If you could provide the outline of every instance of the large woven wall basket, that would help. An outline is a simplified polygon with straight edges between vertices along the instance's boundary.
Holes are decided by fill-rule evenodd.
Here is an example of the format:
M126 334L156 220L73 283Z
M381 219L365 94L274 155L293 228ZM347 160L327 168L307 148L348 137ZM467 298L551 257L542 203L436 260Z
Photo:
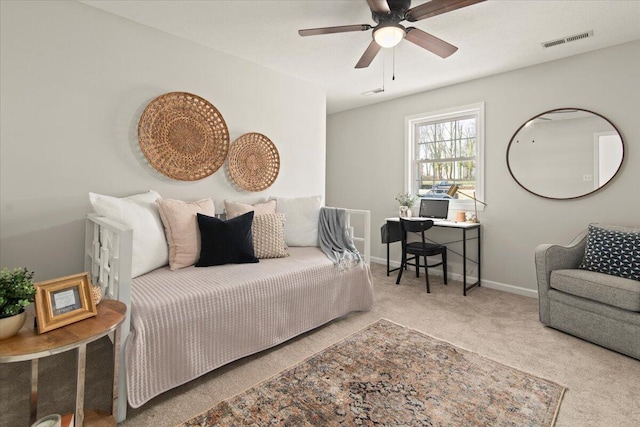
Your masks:
M264 190L270 187L275 181L279 173L280 165L280 159L278 151L276 147L272 141L264 135L257 133L247 133L235 140L231 146L228 161L228 171L232 181L240 188L247 191L255 192Z
M164 175L177 180L188 181L200 180L216 172L224 163L229 151L229 134L227 126L220 112L210 103L199 96L184 92L171 92L160 96L151 101L144 111L138 125L138 137L141 150L151 165L158 171Z

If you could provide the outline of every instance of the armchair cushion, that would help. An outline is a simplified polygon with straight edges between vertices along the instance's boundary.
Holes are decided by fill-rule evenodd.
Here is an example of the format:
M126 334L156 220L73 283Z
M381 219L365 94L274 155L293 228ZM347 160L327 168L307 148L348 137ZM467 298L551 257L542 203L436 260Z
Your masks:
M588 236L583 260L579 267L581 269L608 274L634 280L640 282L640 229L636 229L612 226L607 226L595 224L590 224L588 228Z
M560 269L551 272L551 288L570 294L630 311L640 312L640 282L615 276L577 269Z

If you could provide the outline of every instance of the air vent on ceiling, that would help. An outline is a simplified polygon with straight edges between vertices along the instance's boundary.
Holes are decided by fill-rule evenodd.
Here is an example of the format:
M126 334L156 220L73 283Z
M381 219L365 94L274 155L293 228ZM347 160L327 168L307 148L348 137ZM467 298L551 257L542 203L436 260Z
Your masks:
M543 48L547 48L571 42L589 37L593 37L593 30L592 30L578 34L550 41L542 43Z

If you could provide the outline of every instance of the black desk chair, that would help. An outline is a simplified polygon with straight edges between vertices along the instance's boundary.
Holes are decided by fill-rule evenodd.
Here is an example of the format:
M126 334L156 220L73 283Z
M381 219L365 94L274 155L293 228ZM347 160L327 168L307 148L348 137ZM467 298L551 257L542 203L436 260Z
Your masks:
M402 247L402 259L396 284L400 283L403 271L407 268L407 265L415 265L416 269L416 277L419 277L420 264L420 257L423 257L425 270L427 292L430 293L430 286L429 281L428 268L442 265L445 286L447 283L447 248L443 245L426 242L425 235L425 231L433 226L433 220L407 220L400 217L400 223ZM421 233L421 241L415 242L407 242L407 232ZM440 254L443 261L432 264L427 264L427 256L435 256ZM409 258L408 255L414 255ZM409 262L414 260L414 263Z

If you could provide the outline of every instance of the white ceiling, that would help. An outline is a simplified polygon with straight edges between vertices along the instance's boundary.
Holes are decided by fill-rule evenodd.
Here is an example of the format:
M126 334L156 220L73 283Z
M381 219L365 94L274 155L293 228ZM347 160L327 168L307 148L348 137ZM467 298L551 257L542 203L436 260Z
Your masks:
M304 0L282 1L251 0L247 1L133 0L78 0L83 3L148 26L316 84L326 89L328 114L481 77L524 67L640 39L640 1L517 0L484 2L410 24L457 46L459 50L447 59L443 59L405 40L395 50L395 81L391 80L393 64L393 49L383 49L367 69L354 69L355 64L371 41L371 31L299 37L297 29L354 24L374 24L366 0L308 1ZM540 43L592 30L593 37L545 49ZM363 93L383 86L383 66L385 92L364 97ZM414 0L412 6L423 4L424 0Z

